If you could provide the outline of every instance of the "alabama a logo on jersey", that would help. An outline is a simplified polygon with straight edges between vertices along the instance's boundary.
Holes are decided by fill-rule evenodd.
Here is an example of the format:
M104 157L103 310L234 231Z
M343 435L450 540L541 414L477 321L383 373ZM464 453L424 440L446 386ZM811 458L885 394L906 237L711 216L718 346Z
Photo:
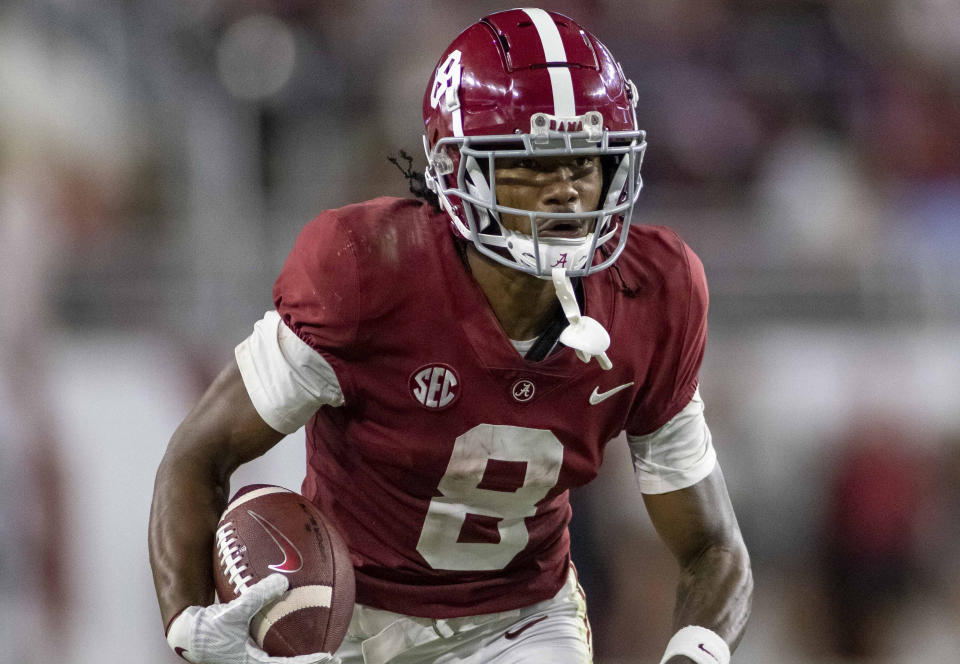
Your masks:
M511 388L511 393L513 397L517 402L524 403L529 401L533 398L535 391L535 385L531 380L525 379L515 381Z
M460 393L460 382L457 373L451 366L440 363L434 363L422 367L413 372L410 378L409 383L412 396L423 407L430 410L440 410L450 407L458 400Z

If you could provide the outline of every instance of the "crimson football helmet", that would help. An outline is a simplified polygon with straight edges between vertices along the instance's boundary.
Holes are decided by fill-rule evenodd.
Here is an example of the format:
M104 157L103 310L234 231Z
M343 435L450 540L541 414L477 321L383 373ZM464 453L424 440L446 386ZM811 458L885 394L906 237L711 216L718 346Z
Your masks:
M517 9L490 14L463 31L442 54L423 100L427 183L451 218L455 234L471 242L483 254L503 264L547 279L558 264L571 276L583 276L608 267L618 258L626 243L634 204L642 186L640 167L646 146L645 133L637 128L635 109L638 91L603 44L569 17L539 9ZM604 174L604 187L599 210L580 213L538 213L497 204L494 166L496 158L600 155ZM538 237L537 222L552 219L595 220L585 238ZM529 217L531 236L508 229L500 223L500 213ZM608 251L598 252L598 248L609 243Z

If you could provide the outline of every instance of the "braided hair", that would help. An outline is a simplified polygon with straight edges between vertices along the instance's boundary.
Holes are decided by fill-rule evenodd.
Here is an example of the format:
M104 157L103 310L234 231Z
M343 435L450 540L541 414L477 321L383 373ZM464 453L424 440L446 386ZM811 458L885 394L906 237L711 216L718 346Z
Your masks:
M406 151L401 149L396 156L387 156L388 160L400 170L404 178L408 180L409 191L416 197L425 201L438 212L442 210L438 196L428 188L425 177L424 172L413 169L413 159ZM400 163L401 160L405 162L405 166Z

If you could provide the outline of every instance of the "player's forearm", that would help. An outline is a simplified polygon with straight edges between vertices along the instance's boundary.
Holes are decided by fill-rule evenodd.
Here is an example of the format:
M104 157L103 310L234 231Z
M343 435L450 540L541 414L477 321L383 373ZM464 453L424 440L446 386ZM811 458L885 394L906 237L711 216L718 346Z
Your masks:
M749 556L742 540L738 538L735 542L710 546L682 569L678 587L674 621L675 628L679 629L689 625L696 625L710 629L722 637L733 650L740 641L751 609L753 582ZM674 657L669 664L680 664L686 660Z
M229 476L208 460L185 451L189 446L177 438L190 435L182 427L175 435L157 472L149 525L149 550L154 582L165 627L177 613L187 606L209 604L213 599L212 556L214 533L219 516L226 505Z
M149 550L155 585L165 626L185 606L209 604L213 600L212 559L214 531L228 498L230 476L236 468L266 452L282 438L282 434L270 428L261 418L250 400L237 364L231 361L218 376L173 436L157 474L150 519Z

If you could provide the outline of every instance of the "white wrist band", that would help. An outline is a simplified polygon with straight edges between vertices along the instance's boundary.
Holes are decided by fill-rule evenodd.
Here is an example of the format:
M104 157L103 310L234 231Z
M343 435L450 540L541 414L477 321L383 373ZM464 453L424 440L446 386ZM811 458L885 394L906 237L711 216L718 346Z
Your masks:
M726 642L716 633L706 628L697 626L686 626L675 633L669 642L660 664L665 664L672 657L679 655L685 656L698 664L730 664L730 650Z

